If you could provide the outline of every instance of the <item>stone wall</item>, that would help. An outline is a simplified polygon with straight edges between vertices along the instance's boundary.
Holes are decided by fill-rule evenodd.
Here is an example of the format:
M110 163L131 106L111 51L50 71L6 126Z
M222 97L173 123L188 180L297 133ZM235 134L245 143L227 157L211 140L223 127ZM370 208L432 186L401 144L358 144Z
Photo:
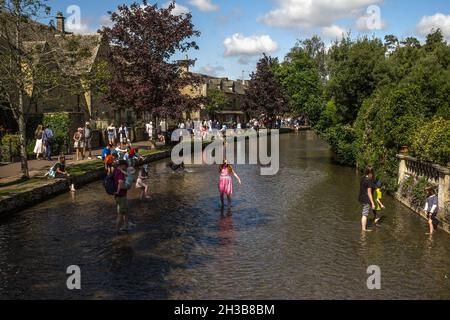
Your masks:
M415 158L405 155L397 155L400 162L399 167L399 187L396 198L404 204L425 218L427 217L423 211L423 206L426 196L424 191L423 198L418 197L422 186L421 182L425 182L429 185L433 185L438 193L439 205L438 218L440 222L439 227L450 233L450 168L437 165L421 161Z
M65 179L51 179L33 189L3 197L0 200L0 218L27 208L46 200L50 199L60 194L68 192L69 188L68 181ZM74 182L77 188L102 179L105 177L105 171L103 167L87 173L83 175L74 177ZM162 151L148 156L144 158L144 162L147 163L153 162L165 159L171 157L171 150L166 151Z

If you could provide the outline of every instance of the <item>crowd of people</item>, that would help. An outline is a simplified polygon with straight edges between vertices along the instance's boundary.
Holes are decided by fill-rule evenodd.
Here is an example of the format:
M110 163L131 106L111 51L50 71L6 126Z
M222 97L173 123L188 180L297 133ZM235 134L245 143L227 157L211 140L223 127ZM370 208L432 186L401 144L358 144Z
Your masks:
M44 126L39 124L35 132L35 144L34 151L37 160L45 160L52 161L52 155L54 143L54 133L49 125ZM82 129L81 127L77 129L73 136L73 146L76 153L76 161L84 160L87 153L88 159L92 159L92 130L89 122L86 122L84 127Z

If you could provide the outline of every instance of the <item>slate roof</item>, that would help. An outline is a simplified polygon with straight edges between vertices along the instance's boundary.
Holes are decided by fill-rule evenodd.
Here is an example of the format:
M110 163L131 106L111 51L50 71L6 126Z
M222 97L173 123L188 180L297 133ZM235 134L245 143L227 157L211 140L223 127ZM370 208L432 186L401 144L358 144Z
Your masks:
M27 52L36 51L36 57L41 47L48 46L47 50L51 51L61 71L68 75L80 75L90 72L97 58L102 42L102 37L100 34L88 35L76 35L68 33L63 34L53 27L47 26L31 20L27 25L27 30L24 31L24 36L23 49ZM2 21L8 21L5 17L5 13L0 12ZM0 37L2 36L0 32Z

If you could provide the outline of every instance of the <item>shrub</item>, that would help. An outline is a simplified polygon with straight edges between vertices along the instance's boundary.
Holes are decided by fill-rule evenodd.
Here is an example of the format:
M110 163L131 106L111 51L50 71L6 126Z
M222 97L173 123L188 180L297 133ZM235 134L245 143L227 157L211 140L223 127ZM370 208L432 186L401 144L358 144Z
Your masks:
M413 176L409 176L403 183L401 188L400 193L403 198L408 198L411 193L414 186L414 183L415 181Z
M410 201L412 205L419 207L424 206L426 200L426 196L425 189L431 185L428 182L425 178L422 178L415 184L411 191L411 196Z
M442 165L446 165L450 160L450 120L445 120L441 118L438 118L425 124L419 129L414 138L413 145L413 149L417 157L421 160Z
M323 111L320 116L320 118L316 126L314 127L320 132L324 132L329 128L333 127L334 126L338 123L336 106L333 100L330 100Z
M58 155L62 153L66 153L68 151L71 140L69 131L71 126L71 122L69 114L65 113L57 113L53 114L44 114L44 125L49 125L52 130L54 134L53 149L52 151L53 155Z
M7 134L2 138L1 142L0 151L1 161L7 162L11 162L11 158L20 157L20 135L14 134Z
M355 137L355 133L352 127L348 125L339 125L328 129L323 136L329 143L337 154L338 160L341 164L351 165L355 165L354 146Z

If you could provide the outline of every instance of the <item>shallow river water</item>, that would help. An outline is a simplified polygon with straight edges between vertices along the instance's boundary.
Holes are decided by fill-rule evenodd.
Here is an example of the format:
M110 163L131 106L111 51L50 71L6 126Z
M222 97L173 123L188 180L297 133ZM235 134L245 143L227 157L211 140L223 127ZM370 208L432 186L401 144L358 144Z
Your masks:
M359 179L354 169L334 164L329 147L311 132L281 135L280 172L275 176L260 176L258 166L235 166L243 181L242 187L235 184L235 206L231 212L221 212L217 192L217 166L194 166L185 174L168 172L165 160L151 165L152 201L138 202L135 189L130 196L131 220L137 225L129 235L116 236L114 232L115 209L113 199L105 193L100 181L79 190L74 197L64 194L0 222L0 299L7 299L313 299L450 299L450 236L440 231L431 239L426 234L426 222L391 198L385 198L387 208L380 227L367 234L360 234L360 206L357 202ZM81 266L82 291L69 291L66 287L66 268L71 265ZM381 290L367 290L367 268L372 265L381 267Z

